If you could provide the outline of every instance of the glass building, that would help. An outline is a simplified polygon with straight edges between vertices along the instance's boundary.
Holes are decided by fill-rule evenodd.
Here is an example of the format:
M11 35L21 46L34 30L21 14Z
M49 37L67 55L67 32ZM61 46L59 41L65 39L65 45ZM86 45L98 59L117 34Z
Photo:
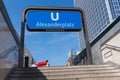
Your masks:
M105 28L107 28L107 26L111 23L119 16L120 16L120 0L74 0L74 6L77 7L81 8L85 11L87 26L89 37L90 42L91 42L103 31L104 31ZM85 42L83 32L82 30L79 34L79 39L81 51L84 49L85 49Z

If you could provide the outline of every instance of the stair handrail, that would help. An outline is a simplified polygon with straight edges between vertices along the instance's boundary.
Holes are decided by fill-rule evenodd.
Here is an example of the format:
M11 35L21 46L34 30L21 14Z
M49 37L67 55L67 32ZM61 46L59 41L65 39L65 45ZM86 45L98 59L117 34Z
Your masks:
M120 49L120 47L118 46L108 44L104 44L110 47L116 48Z
M1 53L0 56L0 60L4 58L8 55L13 51L15 51L16 48L17 50L17 46L13 45L15 46L13 46L7 50Z
M102 51L107 48L109 48L113 50L116 50L120 52L120 47L118 46L107 44L105 44L105 46L102 50L101 48Z

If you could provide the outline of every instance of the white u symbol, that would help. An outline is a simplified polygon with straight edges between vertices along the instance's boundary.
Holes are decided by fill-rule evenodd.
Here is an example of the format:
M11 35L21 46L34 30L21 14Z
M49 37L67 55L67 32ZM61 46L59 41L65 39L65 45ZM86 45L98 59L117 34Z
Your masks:
M59 20L59 14L60 13L56 12L56 17L55 17L53 12L51 12L51 18L54 22L55 21Z

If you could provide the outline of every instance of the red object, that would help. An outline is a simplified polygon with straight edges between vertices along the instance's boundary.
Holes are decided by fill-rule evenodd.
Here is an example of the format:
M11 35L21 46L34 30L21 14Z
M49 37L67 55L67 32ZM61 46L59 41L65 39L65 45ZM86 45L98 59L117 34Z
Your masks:
M39 62L37 65L37 67L40 67L48 65L47 64L47 62L45 61L41 61L43 62Z

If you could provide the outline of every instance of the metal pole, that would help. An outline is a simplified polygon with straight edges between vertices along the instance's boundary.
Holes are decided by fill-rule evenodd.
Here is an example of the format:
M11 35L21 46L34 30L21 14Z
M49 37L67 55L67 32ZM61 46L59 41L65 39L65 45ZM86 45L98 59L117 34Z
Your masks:
M92 56L91 47L89 40L88 32L87 27L86 20L85 13L82 9L82 14L83 18L82 16L83 25L83 29L85 41L86 46L87 58L87 64L90 65L88 64L93 64Z
M25 22L22 22L21 25L21 36L20 40L19 53L19 60L18 64L19 62L18 67L23 67L23 63L24 55L24 40L25 28Z
M19 52L19 58L18 67L22 68L23 67L24 67L23 63L24 59L24 43L25 29L25 18L26 10L23 10L22 15L21 29L21 35L20 39Z

